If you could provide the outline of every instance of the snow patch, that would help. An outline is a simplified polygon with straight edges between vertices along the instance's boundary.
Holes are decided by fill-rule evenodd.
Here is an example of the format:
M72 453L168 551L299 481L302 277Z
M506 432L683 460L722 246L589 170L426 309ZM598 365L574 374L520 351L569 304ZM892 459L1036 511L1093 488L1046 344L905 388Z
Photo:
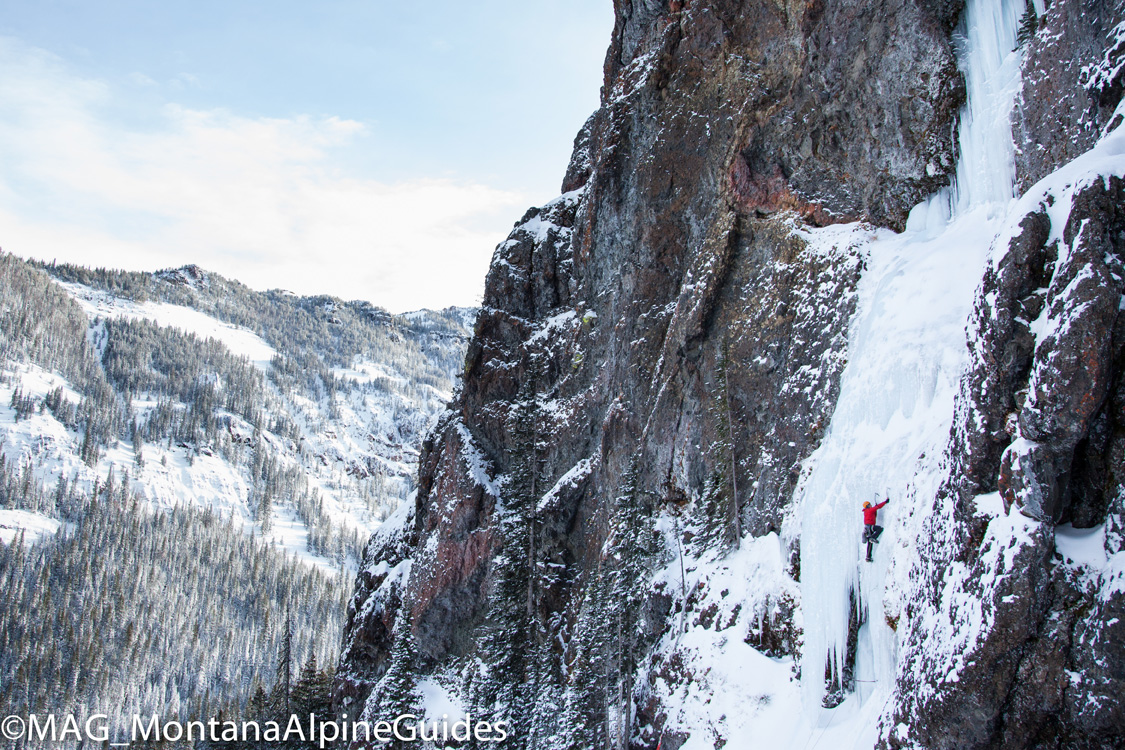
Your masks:
M1108 560L1105 547L1105 523L1090 529L1075 529L1071 523L1055 527L1055 549L1067 563L1099 571L1106 567Z
M40 514L18 509L0 509L0 540L5 544L11 544L22 531L24 536L24 544L33 544L46 537L52 536L64 525L57 520Z
M112 295L75 282L55 281L70 293L91 320L101 317L149 320L159 325L176 328L204 339L210 338L219 341L237 356L245 356L254 366L263 371L267 371L276 351L252 331L223 322L192 308L161 302L148 301L141 303Z
M415 687L421 699L421 706L427 721L440 721L447 719L451 723L466 716L465 710L459 699L434 680L430 679L420 679Z
M549 507L563 489L577 485L591 473L594 463L593 459L587 458L579 461L560 478L550 490L541 497L537 507L537 511L542 511Z
M461 455L466 464L468 475L473 481L495 497L500 497L499 489L489 473L486 459L482 451L478 448L470 431L462 422L458 422L456 428L463 445Z

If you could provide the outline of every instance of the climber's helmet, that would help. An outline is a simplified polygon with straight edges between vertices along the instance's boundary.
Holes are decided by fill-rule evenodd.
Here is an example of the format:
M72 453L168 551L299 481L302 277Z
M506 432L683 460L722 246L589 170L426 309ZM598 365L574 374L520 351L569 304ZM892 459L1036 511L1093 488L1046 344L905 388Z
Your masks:
M863 508L867 509L871 507L871 502L867 501L866 500L863 504Z

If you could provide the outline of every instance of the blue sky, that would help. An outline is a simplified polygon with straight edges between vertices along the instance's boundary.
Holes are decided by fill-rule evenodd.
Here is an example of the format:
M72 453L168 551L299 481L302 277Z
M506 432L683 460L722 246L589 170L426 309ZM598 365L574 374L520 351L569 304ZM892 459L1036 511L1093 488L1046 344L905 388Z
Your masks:
M393 310L477 302L491 252L527 206L543 203L557 193L575 132L597 105L603 59L612 26L611 0L395 3L378 0L307 3L0 0L0 248L18 255L143 270L194 262L258 287L370 299Z

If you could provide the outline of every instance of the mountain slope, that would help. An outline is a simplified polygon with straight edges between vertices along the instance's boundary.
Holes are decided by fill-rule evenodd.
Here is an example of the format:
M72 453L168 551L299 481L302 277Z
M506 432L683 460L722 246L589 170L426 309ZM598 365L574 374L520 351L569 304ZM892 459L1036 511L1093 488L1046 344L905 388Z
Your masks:
M367 303L259 292L191 266L150 275L37 264L0 254L0 541L0 573L10 594L0 609L0 703L12 711L61 710L69 706L114 707L117 720L155 710L193 719L218 710L242 710L256 688L271 686L283 629L291 626L293 670L309 657L330 665L336 658L345 594L364 541L410 492L421 440L454 388L473 311L457 309L393 316ZM89 613L101 613L96 633Z
M135 489L158 508L186 502L231 512L300 553L325 552L339 564L411 488L418 446L434 415L450 395L464 341L468 310L393 316L366 303L346 303L330 298L298 298L284 292L260 293L192 267L148 275L55 266L45 268L91 322L88 337L81 332L74 305L59 298L51 303L25 290L11 305L30 310L49 304L71 316L65 336L49 324L39 338L56 351L76 351L89 339L82 363L103 390L97 397L87 393L86 376L29 352L11 359L24 372L9 372L7 402L17 391L41 404L51 391L62 386L75 408L83 398L104 425L85 453L75 444L91 430L82 429L63 436L47 411L36 424L8 428L9 462L31 460L42 483L78 473L87 484L113 466L129 469ZM7 339L14 354L33 334L14 328ZM57 433L64 444L36 447L34 456L27 444ZM277 525L259 518L269 504ZM281 489L286 496L273 510L274 496ZM294 523L283 523L286 512L299 516ZM275 487L286 472L285 488Z

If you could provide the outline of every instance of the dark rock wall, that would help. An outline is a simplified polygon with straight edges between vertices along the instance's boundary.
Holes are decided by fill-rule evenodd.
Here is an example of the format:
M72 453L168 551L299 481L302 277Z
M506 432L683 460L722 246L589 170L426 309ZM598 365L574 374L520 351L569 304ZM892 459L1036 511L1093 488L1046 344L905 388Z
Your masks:
M949 42L961 3L914 0L848 1L618 0L600 108L579 133L560 199L526 214L494 255L461 389L423 449L416 505L401 525L372 538L351 606L337 684L339 705L376 711L368 696L409 644L412 670L457 674L497 626L498 556L526 554L528 569L554 571L529 585L526 605L548 667L537 673L564 686L574 656L567 639L583 618L578 604L606 552L608 515L631 467L648 509L705 505L721 532L760 535L778 529L804 460L818 446L834 406L862 259L845 243L825 250L805 243L800 227L858 220L900 229L911 206L948 181L955 161L953 132L964 92ZM1082 218L1094 219L1065 260L1048 241L1051 228L1044 211L1030 212L1006 257L986 280L975 318L974 374L966 380L953 442L956 468L930 532L935 539L957 530L980 545L970 498L1001 486L1007 499L1045 520L1093 524L1110 516L1113 544L1121 545L1122 370L1116 295L1121 295L1121 185L1084 193L1065 230L1072 243ZM1052 535L1042 529L1020 563L1022 574L987 592L1001 609L991 644L963 685L901 702L895 715L919 725L929 747L1023 747L1055 737L1102 737L1120 722L1118 704L1107 699L1120 684L1121 600L1095 601L1053 561ZM1100 3L1057 0L1044 23L1066 26L1062 35L1031 43L1032 69L1018 114L1021 181L1030 183L1082 150L1113 108L1112 92L1093 103L1068 54L1101 56L1111 15ZM505 550L501 526L517 485L542 500L519 512L530 530L525 548ZM1057 342L1034 349L1028 323L1041 312L1076 321ZM943 583L939 562L974 554L932 542L935 601ZM920 633L913 634L918 680L935 678ZM645 610L650 635L667 625L657 602ZM1090 677L1078 690L1066 673L1080 668ZM1056 117L1046 117L1042 101L1064 101ZM527 706L547 714L558 706Z
M1050 4L1038 21L1038 33L1025 46L1024 80L1013 119L1017 148L1018 193L1025 191L1050 172L1089 149L1094 143L1111 117L1121 94L1121 81L1108 81L1093 92L1088 89L1092 83L1090 72L1107 52L1115 61L1125 54L1125 45L1106 45L1111 31L1120 20L1120 3L1103 0L1060 0Z
M1064 227L1052 226L1045 203L1030 211L982 283L970 327L970 370L965 374L951 448L952 470L931 520L922 576L933 582L931 601L920 601L904 651L894 722L911 726L911 736L888 746L933 748L1120 747L1125 736L1125 711L1107 695L1125 692L1125 630L1116 619L1125 606L1125 592L1112 578L1083 572L1056 550L1054 529L1061 522L1083 530L1108 524L1103 553L1108 556L1125 549L1113 529L1119 527L1125 472L1125 321L1117 314L1125 284L1125 181L1115 178L1077 190ZM934 649L934 622L951 623L953 632L977 633L955 649L956 659L965 665L954 682L946 678L954 653ZM976 496L998 491L1009 518L991 519L977 510ZM1010 523L1021 528L1011 561L997 553L997 528ZM950 601L979 603L979 608L955 610Z
M495 531L498 488L493 485L532 460L540 495L580 461L590 459L590 471L558 490L539 514L535 555L541 563L562 566L565 575L535 603L545 627L573 616L584 573L598 564L605 533L597 519L634 456L641 456L639 484L659 504L697 500L711 482L726 509L736 485L738 525L755 535L778 529L802 460L818 445L834 402L861 260L848 246L812 250L796 231L802 219L815 225L858 219L899 227L916 201L947 181L954 162L952 132L963 92L947 37L958 6L926 3L619 2L600 108L579 135L561 199L527 213L496 252L466 364L464 387L424 449L416 509L408 535L373 539L349 617L339 696L362 700L386 667L396 627L410 626L419 657L434 669L473 652L489 622L490 564L500 549ZM546 444L531 457L514 446L521 399L530 391L545 406L538 413ZM404 544L412 564L407 588L371 572L379 562L404 560Z

